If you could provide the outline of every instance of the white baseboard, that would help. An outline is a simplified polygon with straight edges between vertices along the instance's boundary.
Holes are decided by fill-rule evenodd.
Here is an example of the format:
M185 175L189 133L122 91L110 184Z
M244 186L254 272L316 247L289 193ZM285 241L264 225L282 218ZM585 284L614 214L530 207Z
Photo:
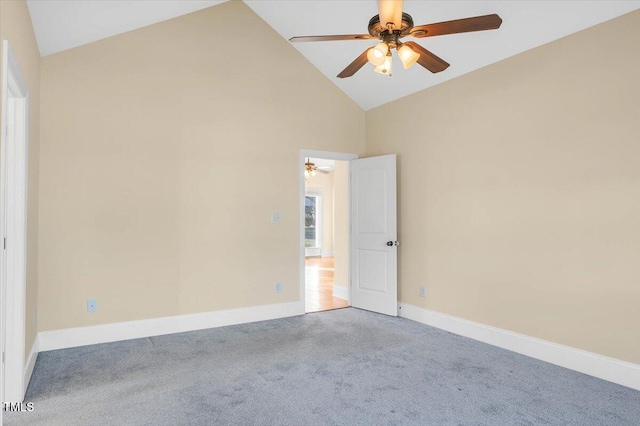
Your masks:
M40 332L38 338L40 351L45 351L132 339L184 332L280 318L305 314L304 307L300 302L285 303L200 313L100 325Z
M24 400L24 396L26 393L35 365L39 351L39 340L37 336L32 346L24 368L24 376L23 385L22 400Z
M332 251L322 251L321 253L321 257L332 257L334 256L334 252Z
M407 304L399 303L399 316L499 347L605 380L635 389L640 391L640 365L627 362L555 343L467 320Z
M348 301L348 289L349 288L336 285L334 285L333 288L333 296Z

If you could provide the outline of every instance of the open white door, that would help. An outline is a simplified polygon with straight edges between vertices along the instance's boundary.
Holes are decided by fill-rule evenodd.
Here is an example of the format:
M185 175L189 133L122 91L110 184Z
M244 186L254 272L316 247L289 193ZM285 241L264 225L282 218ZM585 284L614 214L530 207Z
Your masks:
M25 326L27 209L27 182L29 95L28 88L15 58L6 39L3 44L2 73L2 127L0 134L0 289L4 309L2 323L4 337L3 348L4 362L2 366L3 402L23 402L28 381L25 381Z
M353 160L350 163L351 254L350 258L351 268L351 306L397 317L397 245L396 178L396 154Z

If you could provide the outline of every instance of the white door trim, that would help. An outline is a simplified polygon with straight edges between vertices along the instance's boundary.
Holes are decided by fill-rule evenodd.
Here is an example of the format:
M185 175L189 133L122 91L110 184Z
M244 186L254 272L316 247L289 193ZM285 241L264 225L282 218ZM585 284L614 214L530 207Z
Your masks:
M299 235L299 258L300 272L299 281L300 301L303 308L306 306L305 301L305 251L304 247L305 239L304 221L305 195L305 178L304 174L305 168L304 164L306 158L318 158L335 160L340 161L350 161L358 158L357 154L335 152L301 149L298 162L299 172Z
M29 91L8 41L3 40L2 103L2 122L0 154L0 251L0 285L3 296L4 314L3 323L5 360L3 382L4 386L3 401L19 402L23 400L26 389L24 376L25 358L25 311L26 291L27 179L29 103ZM3 249L4 243L3 238L6 238L6 249ZM8 120L16 124L10 127Z

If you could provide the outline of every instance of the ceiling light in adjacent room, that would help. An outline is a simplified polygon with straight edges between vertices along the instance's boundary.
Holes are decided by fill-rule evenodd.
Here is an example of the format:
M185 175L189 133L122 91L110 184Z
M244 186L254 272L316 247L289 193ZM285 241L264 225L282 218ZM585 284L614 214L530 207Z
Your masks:
M305 178L307 178L312 177L316 175L316 169L317 169L314 163L310 162L310 159L306 159L308 160L305 163L305 167L304 174Z

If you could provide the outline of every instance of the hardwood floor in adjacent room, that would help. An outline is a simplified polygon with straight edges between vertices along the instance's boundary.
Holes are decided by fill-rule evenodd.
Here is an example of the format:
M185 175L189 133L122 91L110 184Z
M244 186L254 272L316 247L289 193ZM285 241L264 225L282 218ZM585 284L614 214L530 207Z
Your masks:
M306 312L315 312L348 307L349 306L347 301L333 296L334 276L334 257L325 258L317 257L305 258L305 285L306 293L305 298Z

